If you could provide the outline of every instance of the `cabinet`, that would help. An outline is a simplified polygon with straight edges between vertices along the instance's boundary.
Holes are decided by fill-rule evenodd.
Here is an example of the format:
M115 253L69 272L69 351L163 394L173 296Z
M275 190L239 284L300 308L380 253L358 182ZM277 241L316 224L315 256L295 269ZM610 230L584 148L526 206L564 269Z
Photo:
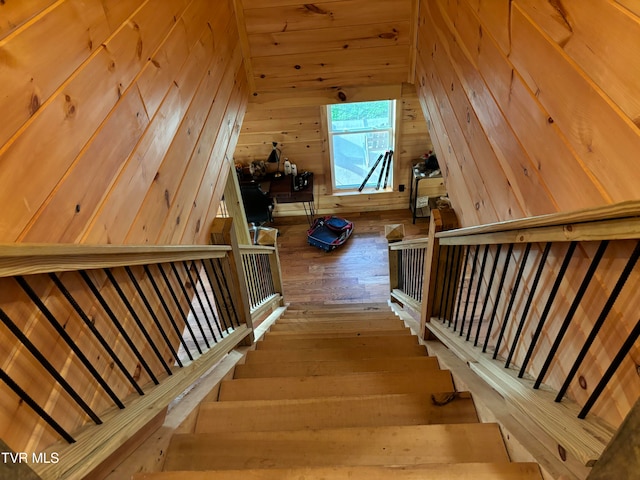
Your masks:
M441 174L433 175L433 171L426 171L422 168L423 164L421 163L413 166L411 170L410 191L410 206L413 216L413 223L415 224L416 218L428 218L432 207L438 197L446 195L446 189L444 184L444 180Z

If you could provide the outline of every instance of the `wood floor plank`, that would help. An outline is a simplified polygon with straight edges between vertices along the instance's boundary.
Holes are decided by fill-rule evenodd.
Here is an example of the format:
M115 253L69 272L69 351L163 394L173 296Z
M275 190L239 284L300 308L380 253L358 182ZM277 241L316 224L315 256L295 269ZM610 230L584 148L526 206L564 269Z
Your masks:
M363 373L329 376L287 377L235 379L221 382L219 397L219 401L286 399L295 399L328 396L345 396L402 393L419 393L426 394L455 391L450 372L442 370L426 369L422 371L404 372L385 372Z
M347 361L313 361L291 362L261 363L247 363L235 366L234 378L254 378L300 376L334 375L347 373L378 372L400 372L413 371L419 369L429 369L438 370L439 366L436 357L420 356L412 357L397 357L356 359Z
M331 307L337 304L350 304L377 305L384 304L389 298L388 255L384 228L386 224L404 224L406 237L427 236L429 224L428 220L417 220L414 225L408 205L406 209L380 212L363 212L345 213L344 217L354 222L354 232L348 242L342 247L328 254L307 244L306 232L309 227L304 217L276 217L273 226L279 230L278 244L282 270L283 288L286 293L286 300L294 305L306 305L311 301ZM336 285L338 279L347 282L347 288L342 288Z
M195 431L197 433L211 433L231 431L275 431L351 427L360 427L468 423L478 422L473 402L469 394L462 392L448 402L439 400L447 395L433 395L402 394L315 398L295 400L273 400L222 402L210 402L201 405Z
M508 456L497 424L476 424L405 426L308 430L276 432L245 432L173 435L164 466L164 470L198 470L252 468L284 468L310 466L369 465L410 465L430 463L509 462Z
M133 476L133 480L294 480L426 480L542 480L538 465L533 463L473 463L441 464L403 466L399 467L368 466L346 467L306 467L283 469L258 469L207 471L200 472L186 471L147 473L140 473Z

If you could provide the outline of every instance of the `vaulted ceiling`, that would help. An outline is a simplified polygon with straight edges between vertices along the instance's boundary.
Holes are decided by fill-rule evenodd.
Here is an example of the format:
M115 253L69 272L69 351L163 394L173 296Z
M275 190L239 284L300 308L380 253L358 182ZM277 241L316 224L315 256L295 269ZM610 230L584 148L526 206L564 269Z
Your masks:
M315 3L303 3L293 0L234 0L251 92L255 98L262 95L289 95L302 91L337 89L345 87L398 84L410 80L411 74L415 11L415 0L326 0Z

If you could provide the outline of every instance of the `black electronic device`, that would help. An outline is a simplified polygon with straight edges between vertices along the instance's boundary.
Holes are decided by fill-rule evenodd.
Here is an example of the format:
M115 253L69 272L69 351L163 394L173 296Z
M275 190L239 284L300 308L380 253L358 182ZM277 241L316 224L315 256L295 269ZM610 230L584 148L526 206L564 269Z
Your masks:
M298 191L303 190L309 186L312 175L313 177L313 172L307 172L305 171L299 175L295 176L293 180L293 190Z

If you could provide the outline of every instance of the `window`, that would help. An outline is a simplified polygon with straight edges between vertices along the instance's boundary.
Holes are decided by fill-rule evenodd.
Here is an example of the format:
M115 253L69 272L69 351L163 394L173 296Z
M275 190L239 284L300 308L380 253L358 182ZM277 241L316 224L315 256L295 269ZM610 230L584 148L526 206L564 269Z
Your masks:
M395 100L382 101L365 102L331 105L327 106L328 129L331 159L333 188L340 190L357 190L361 185L380 157L384 155L387 150L394 150ZM383 188L387 167L381 177L380 173L382 169L383 160L380 160L375 170L366 183L364 187L376 188L380 179L382 179L379 188ZM393 168L390 168L386 186L391 189L392 183Z

